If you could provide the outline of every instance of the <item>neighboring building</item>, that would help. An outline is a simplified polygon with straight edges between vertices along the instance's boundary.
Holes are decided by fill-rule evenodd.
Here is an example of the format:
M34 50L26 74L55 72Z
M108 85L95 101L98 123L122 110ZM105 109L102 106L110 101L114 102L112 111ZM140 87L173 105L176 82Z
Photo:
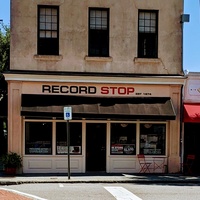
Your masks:
M184 95L183 102L183 122L182 141L183 141L182 145L183 149L182 156L183 154L183 159L186 160L187 155L195 155L195 160L194 164L192 168L192 172L198 174L200 173L200 156L199 147L200 133L199 135L200 127L200 73L196 72L190 72L187 79L183 94Z
M8 150L23 154L23 173L60 173L67 172L67 142L66 123L64 119L63 108L68 106L72 107L72 120L70 120L70 149L71 171L81 173L88 171L125 172L135 173L141 171L136 154L145 154L149 162L161 156L166 158L165 165L168 165L168 172L173 173L180 171L180 113L182 89L185 80L182 68L182 25L180 21L183 10L183 1L171 0L161 2L156 0L141 1L135 0L126 1L106 0L65 1L61 0L11 0L11 58L10 71L4 74L8 84L8 129Z

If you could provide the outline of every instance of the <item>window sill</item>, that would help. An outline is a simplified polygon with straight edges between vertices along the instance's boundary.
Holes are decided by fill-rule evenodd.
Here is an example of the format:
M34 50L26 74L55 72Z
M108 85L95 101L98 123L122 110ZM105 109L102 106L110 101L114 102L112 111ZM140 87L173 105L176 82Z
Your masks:
M134 63L161 63L161 59L159 58L136 58L135 56L134 61Z
M34 55L34 59L44 61L58 61L63 59L63 56L61 55Z
M102 62L112 62L113 61L112 57L93 57L85 56L85 60L87 61L91 61Z

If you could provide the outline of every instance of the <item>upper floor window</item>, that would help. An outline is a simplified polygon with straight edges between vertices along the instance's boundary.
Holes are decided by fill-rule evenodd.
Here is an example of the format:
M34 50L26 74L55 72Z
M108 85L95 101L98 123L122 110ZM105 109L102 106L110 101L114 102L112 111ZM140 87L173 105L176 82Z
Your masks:
M38 55L58 55L59 53L59 10L57 6L38 6Z
M158 12L156 11L146 11L143 10L139 11L138 33L138 57L141 58L157 58L158 56Z
M109 9L91 8L89 10L89 56L104 57L108 57L109 55Z

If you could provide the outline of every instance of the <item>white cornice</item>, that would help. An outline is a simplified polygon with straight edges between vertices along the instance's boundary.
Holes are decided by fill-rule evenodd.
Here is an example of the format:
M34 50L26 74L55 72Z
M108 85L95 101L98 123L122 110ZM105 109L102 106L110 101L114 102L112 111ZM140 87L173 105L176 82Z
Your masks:
M7 81L20 81L25 82L23 81L30 82L66 82L87 83L107 83L136 84L150 84L175 85L185 85L186 77L180 76L150 76L130 77L117 77L97 76L76 76L50 75L46 75L26 74L4 74L6 82Z

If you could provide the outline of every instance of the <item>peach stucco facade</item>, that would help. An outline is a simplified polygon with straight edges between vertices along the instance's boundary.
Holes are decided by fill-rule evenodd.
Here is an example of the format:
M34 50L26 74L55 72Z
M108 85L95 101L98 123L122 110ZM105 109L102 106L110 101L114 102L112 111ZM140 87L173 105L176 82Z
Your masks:
M166 3L159 0L138 1L138 0L119 1L113 0L108 1L106 0L96 1L90 0L84 1L74 0L73 2L61 0L48 0L26 1L16 0L12 1L12 10L11 25L12 29L11 48L11 70L22 70L74 72L115 73L140 74L178 74L182 74L181 54L182 50L181 40L182 36L182 25L180 21L183 10L183 0L168 0ZM59 52L60 56L37 56L37 5L58 5L60 9ZM110 21L109 34L110 56L107 58L94 58L88 57L88 7L97 7L110 8ZM159 10L158 29L158 59L145 59L137 58L137 46L138 14L138 9L155 10Z

